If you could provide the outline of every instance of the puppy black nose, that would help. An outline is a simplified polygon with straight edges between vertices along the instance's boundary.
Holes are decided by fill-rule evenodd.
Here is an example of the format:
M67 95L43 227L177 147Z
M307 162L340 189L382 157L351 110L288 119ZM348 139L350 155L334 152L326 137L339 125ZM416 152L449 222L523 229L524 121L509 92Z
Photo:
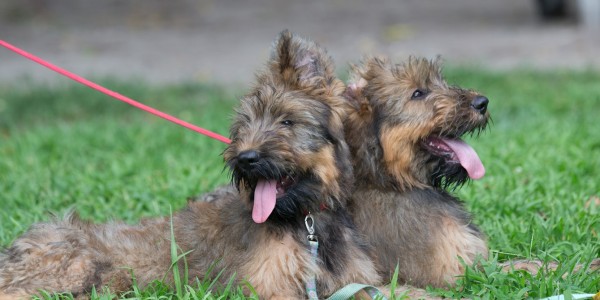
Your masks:
M485 114L487 110L487 108L489 101L485 96L476 96L473 100L471 104L471 107L476 110L482 114Z
M237 158L240 165L245 168L249 167L252 164L258 162L258 161L260 157L258 152L253 150L245 150L247 151L242 151L238 156Z

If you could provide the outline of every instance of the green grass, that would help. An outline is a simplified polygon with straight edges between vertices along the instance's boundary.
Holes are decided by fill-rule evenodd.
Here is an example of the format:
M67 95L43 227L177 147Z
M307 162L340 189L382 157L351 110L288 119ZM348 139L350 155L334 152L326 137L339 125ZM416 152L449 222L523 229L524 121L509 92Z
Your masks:
M482 91L491 99L490 108L494 121L491 127L477 139L468 138L486 165L487 174L482 180L470 183L457 191L488 238L492 255L478 270L470 269L457 287L448 290L432 289L434 293L452 298L462 297L492 299L538 298L565 293L593 293L600 290L600 273L569 273L576 263L587 263L600 255L600 116L600 74L592 72L539 72L521 71L498 73L472 69L452 69L445 72L449 82ZM74 207L84 218L99 221L121 219L134 223L141 217L165 215L186 205L186 197L203 193L228 180L220 155L225 145L139 111L79 85L67 84L51 87L25 82L18 85L0 85L0 200L3 207L0 211L0 245L7 245L34 222L51 218L48 212L61 215ZM170 86L151 86L138 82L102 80L108 87L211 130L227 135L232 107L243 90L190 83ZM187 286L180 283L173 291L159 282L145 290L135 289L125 297L136 298L174 298L205 299L242 297L239 287L230 286L223 290L212 290L212 282L208 280ZM501 273L497 263L515 258L528 258L561 261L558 270L532 276L522 272ZM98 299L110 299L112 295L98 290Z

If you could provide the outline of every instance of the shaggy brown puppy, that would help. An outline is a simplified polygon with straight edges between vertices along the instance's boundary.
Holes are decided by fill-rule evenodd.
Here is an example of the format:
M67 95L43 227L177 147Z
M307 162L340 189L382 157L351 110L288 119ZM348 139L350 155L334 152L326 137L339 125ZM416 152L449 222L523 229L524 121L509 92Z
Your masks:
M475 151L460 139L462 135L479 131L486 127L489 116L487 109L488 99L476 92L448 85L442 77L439 62L411 57L406 64L393 64L383 58L369 58L361 66L355 66L346 94L350 114L345 123L346 139L351 148L357 181L350 208L359 229L374 247L377 254L374 258L384 279L390 280L395 267L399 266L399 280L421 288L428 285L441 287L453 282L464 270L459 258L470 266L477 256L487 257L488 250L483 235L472 222L459 200L444 190L449 187L461 185L470 178L480 178L485 171Z
M381 281L370 259L367 244L359 239L345 206L353 180L353 176L348 147L343 137L342 108L344 85L333 76L333 66L325 50L310 42L284 31L276 43L267 71L258 75L256 87L242 99L231 129L232 142L223 153L239 192L222 192L219 203L193 202L172 217L145 221L136 226L121 223L95 224L83 222L72 216L60 221L36 224L0 256L0 300L33 295L40 289L56 292L71 292L77 297L86 297L94 287L108 286L114 291L126 291L132 287L132 272L140 288L167 275L167 281L171 281L170 231L172 227L177 245L185 255L190 278L203 277L214 262L216 270L225 270L220 279L226 282L236 272L238 281L247 280L255 289L261 299L298 299L307 297L305 285L313 275L316 279L316 290L322 296L329 295L346 284L356 281L375 285ZM320 243L316 259L311 255L308 244L306 216L312 217L314 234Z

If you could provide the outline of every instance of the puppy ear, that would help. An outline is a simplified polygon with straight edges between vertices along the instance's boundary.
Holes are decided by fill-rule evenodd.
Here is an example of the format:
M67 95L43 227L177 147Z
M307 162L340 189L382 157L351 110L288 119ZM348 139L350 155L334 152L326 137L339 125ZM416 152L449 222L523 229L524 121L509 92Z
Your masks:
M442 75L443 65L444 60L443 59L441 56L442 55L438 55L430 62L433 67L432 70L432 72L434 72L436 79L437 77L438 82L445 82Z
M362 116L371 112L371 107L368 101L363 92L367 84L366 80L356 73L354 72L351 77L345 90L343 96L347 103L352 109L349 113L355 112ZM352 65L352 68L355 69L356 65Z
M408 60L408 64L405 64L404 67L413 69L413 72L418 71L421 69L429 71L436 73L441 73L443 66L443 60L440 54L435 57L436 58L430 59L423 57L409 56Z
M412 56L408 58L408 62L403 64L402 68L398 68L398 77L406 79L410 82L418 82L423 80L423 78L428 78L428 81L440 86L446 86L447 84L443 78L442 73L442 60L440 56L438 56L434 59L430 60L426 58L420 57L416 57Z
M364 60L361 65L354 68L359 75L364 79L368 81L372 80L374 78L380 77L391 73L392 66L388 58L381 56L372 56L374 57L369 57Z
M305 39L285 30L279 36L274 45L270 61L270 71L282 79L285 84L296 87L304 88L318 85L319 81L325 80L325 84L329 78L335 77L333 63L326 50L312 41Z
M395 81L396 74L394 72L395 68L386 57L380 56L375 56L371 57L368 57L362 61L359 65L352 66L351 80L352 80L359 85L366 86L370 89L384 88L392 85Z
M347 88L347 92L350 92L350 94L361 94L364 88L367 86L368 82L366 78L368 70L368 65L364 62L360 64L350 64L350 71L348 83Z
M434 66L435 66L436 71L441 72L443 68L444 59L443 59L441 55L437 55L434 59L431 60L431 64Z
M362 116L367 116L372 111L373 107L378 100L375 96L384 94L396 86L396 77L394 73L394 67L386 57L380 56L371 56L364 59L358 64L351 65L351 71L347 89L345 95L347 100L353 101L352 105L354 106L356 111Z

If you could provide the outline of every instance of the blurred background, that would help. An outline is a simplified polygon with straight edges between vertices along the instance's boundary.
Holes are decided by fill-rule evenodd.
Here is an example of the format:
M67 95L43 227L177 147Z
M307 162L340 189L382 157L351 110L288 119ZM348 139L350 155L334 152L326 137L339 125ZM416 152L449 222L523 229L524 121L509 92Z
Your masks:
M600 68L600 0L378 0L318 0L296 1L262 0L237 1L183 0L1 0L0 5L0 38L74 72L87 76L106 76L143 79L153 83L167 83L185 80L209 82L248 83L268 55L271 42L281 30L286 29L314 39L329 50L339 66L358 61L364 54L385 54L401 60L411 54L432 57L441 54L449 65L471 65L494 69L535 68L594 69ZM0 52L0 81L7 83L27 77L42 81L64 80L3 48Z

